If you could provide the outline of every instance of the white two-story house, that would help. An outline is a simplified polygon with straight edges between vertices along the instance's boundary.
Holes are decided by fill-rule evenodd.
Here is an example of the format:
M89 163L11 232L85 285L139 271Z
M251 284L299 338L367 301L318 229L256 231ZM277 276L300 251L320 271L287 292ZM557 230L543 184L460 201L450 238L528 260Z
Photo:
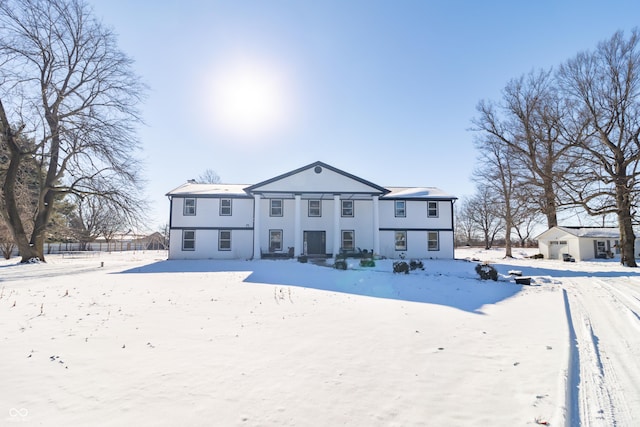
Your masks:
M439 258L450 259L454 258L453 203L457 198L433 187L383 187L321 162L311 164L253 185L187 183L167 193L170 201L170 236L169 259L257 259L265 257L302 255L331 257L343 251L367 250L388 258Z

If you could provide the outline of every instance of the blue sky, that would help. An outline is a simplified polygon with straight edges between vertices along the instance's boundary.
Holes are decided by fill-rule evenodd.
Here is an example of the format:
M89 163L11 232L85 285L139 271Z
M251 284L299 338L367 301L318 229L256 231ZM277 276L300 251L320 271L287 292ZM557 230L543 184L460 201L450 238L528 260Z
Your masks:
M135 68L151 88L142 110L145 122L139 133L143 148L152 229L168 222L168 201L163 194L209 169L214 169L225 183L255 183L319 160L383 186L435 186L460 198L474 193L474 184L470 179L476 158L470 126L480 99L498 99L506 82L534 69L556 67L582 50L590 50L618 30L627 32L639 25L640 3L633 1L365 1L361 0L283 1L197 1L89 0L97 17L118 34L120 48L136 61Z

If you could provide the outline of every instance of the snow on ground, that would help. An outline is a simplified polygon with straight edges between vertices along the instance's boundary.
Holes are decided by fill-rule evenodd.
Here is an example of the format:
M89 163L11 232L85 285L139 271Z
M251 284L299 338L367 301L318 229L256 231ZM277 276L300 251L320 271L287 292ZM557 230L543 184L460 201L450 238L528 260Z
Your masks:
M516 250L517 259L503 259L504 251L456 250L457 260L424 260L425 270L393 275L391 260L379 260L374 268L362 268L352 259L347 271L293 261L167 261L165 252L114 253L72 258L50 255L46 264L18 265L16 259L0 262L0 424L58 426L176 426L394 426L546 425L640 426L640 273L609 261L571 263L523 258L530 252ZM472 259L490 260L500 273L499 282L477 280ZM517 285L508 274L511 269L532 277L532 286Z

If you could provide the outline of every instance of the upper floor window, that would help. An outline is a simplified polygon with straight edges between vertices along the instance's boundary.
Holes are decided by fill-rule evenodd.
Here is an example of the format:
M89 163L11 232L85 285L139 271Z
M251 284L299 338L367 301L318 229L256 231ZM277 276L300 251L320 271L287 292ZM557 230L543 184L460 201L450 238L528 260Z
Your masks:
M431 251L438 251L439 249L439 233L436 231L429 231L428 234L428 250Z
M231 250L231 231L229 230L219 230L219 245L218 249L221 251L227 251Z
M182 241L182 250L185 251L191 251L195 250L195 230L183 230Z
M400 251L406 251L407 249L407 232L405 231L396 231L395 234L395 250Z
M428 201L428 217L438 217L438 202L434 201Z
M185 198L184 201L183 214L186 216L192 216L196 215L196 199L194 198Z
M270 199L270 216L275 217L279 217L283 216L283 200L281 199Z
M220 202L220 215L223 216L231 216L232 214L232 200L230 199L221 199Z
M402 200L399 200L395 201L395 217L406 217L406 202Z
M309 200L308 203L308 216L311 217L321 217L321 200Z
M341 211L342 213L342 217L353 217L354 215L354 207L353 200L342 200L342 207Z

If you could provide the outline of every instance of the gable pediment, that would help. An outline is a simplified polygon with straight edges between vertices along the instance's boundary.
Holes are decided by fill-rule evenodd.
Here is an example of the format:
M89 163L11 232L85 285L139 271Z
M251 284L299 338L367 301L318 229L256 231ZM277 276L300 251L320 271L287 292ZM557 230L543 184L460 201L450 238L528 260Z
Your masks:
M248 193L331 193L376 194L380 195L388 193L387 189L321 162L316 162L311 164L245 188Z

